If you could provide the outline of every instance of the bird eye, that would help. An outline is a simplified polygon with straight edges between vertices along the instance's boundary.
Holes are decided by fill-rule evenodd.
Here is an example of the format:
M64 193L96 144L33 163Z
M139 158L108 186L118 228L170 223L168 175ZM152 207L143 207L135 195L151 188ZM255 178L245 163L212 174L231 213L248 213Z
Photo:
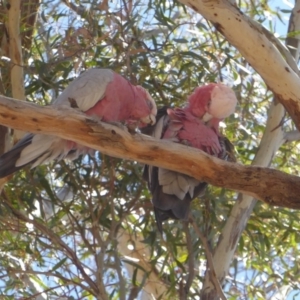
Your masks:
M152 109L153 108L153 104L151 100L147 99L146 101L149 108Z

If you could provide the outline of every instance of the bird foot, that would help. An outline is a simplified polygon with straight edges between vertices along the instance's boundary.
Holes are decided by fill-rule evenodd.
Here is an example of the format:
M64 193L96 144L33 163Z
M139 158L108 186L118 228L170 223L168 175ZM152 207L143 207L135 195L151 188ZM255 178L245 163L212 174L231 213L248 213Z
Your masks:
M142 124L141 121L137 120L127 120L126 125L128 129L128 132L132 134L134 134L141 131L140 130L139 128L141 125Z
M128 132L128 127L122 123L120 122L108 122L108 124L113 125L123 130Z

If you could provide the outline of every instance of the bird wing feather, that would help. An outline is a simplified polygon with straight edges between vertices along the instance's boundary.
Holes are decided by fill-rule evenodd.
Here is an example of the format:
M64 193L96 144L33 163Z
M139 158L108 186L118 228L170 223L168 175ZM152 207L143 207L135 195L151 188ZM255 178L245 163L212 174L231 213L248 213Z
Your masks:
M211 128L207 127L202 121L192 116L188 116L188 118L182 121L183 123L183 127L178 134L178 138L182 141L187 141L191 146L207 152L210 154L218 156L218 154L222 151L221 146L219 141L219 137L215 131Z
M42 163L56 159L60 158L61 159L67 155L70 150L67 146L67 141L54 136L50 136L38 134L31 137L31 143L20 152L20 156L14 165L17 167L29 164L29 163L34 162L31 167L31 169Z
M75 102L80 111L86 111L95 106L98 101L104 98L106 90L108 84L113 81L114 77L114 71L107 69L89 69L83 73L78 77L71 82L66 88L56 99L53 103L54 106L63 105L70 106L72 101Z
M204 194L208 183L199 181L189 176L165 169L146 165L144 171L144 179L148 182L148 186L153 196L152 201L154 208L155 218L159 231L162 232L162 222L170 218L175 219L187 219L189 212L191 201L195 198ZM226 138L218 135L213 129L208 127L200 120L191 115L183 109L170 109L164 108L158 110L157 117L157 124L148 128L144 133L153 136L158 139L162 138L174 141L200 149L210 154L215 155L223 159L231 159L233 147Z
M148 131L152 136L159 139L161 138L170 140L178 142L180 141L180 133L184 128L185 122L188 123L189 122L188 117L183 109L168 109L165 108L158 110L158 121L153 127L151 132ZM175 195L178 199L183 200L188 194L192 196L194 195L194 189L199 185L199 181L187 175L176 172L162 168L158 168L158 182L162 189L164 193L171 195ZM144 175L148 170L148 174L144 177L148 182L151 182L152 174L154 168L149 166L149 167L145 169Z
M172 195L176 195L179 199L183 200L188 193L191 194L191 190L192 192L196 186L199 185L199 181L187 175L176 172L160 168L158 170L158 181L159 183L162 187L164 193ZM190 196L193 196L193 192L192 195Z

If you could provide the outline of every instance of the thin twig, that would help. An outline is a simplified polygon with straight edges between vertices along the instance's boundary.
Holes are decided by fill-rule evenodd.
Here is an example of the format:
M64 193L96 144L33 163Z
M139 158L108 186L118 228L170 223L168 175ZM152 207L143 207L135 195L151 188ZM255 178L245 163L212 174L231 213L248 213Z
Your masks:
M49 277L55 277L59 279L66 284L71 284L75 286L79 286L84 290L91 292L88 287L83 284L79 281L70 279L63 276L58 272L46 271L47 272L42 271L32 270L25 270L10 268L9 271L10 274L24 274L41 275ZM43 291L43 292L44 293L46 290Z
M19 219L23 221L33 225L36 229L41 231L42 232L54 243L55 243L65 250L66 255L71 259L76 266L78 270L81 274L85 281L90 285L91 289L88 289L90 293L96 296L99 294L99 289L97 285L90 277L85 271L79 259L74 251L57 235L50 229L43 224L37 221L31 219L20 211L19 211L13 207L13 206L7 198L5 201L6 205L10 208L11 212Z
M68 0L63 0L62 2L73 11L81 17L84 18L87 16L88 12L85 7L81 5L77 5L72 2L71 2Z
M185 287L184 288L187 297L190 288L194 279L195 273L195 263L193 247L192 241L190 233L188 224L187 222L183 222L184 229L186 236L186 244L188 252L188 275Z
M192 216L190 216L190 219L193 227L198 237L199 237L203 244L207 260L208 265L207 269L210 275L210 278L214 285L218 294L222 300L227 300L227 299L223 291L219 281L216 275L214 266L213 259L208 242L204 235L202 233L197 226L196 222Z

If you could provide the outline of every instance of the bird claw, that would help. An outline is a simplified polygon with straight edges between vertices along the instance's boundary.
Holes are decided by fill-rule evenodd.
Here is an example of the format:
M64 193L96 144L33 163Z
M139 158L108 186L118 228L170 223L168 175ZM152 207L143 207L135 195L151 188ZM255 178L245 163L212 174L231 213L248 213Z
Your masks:
M113 125L127 132L128 132L128 127L122 123L120 122L108 122L108 124Z
M126 126L127 128L129 133L134 134L138 131L136 130L139 129L139 128L142 123L142 122L135 120L129 120L126 122Z

